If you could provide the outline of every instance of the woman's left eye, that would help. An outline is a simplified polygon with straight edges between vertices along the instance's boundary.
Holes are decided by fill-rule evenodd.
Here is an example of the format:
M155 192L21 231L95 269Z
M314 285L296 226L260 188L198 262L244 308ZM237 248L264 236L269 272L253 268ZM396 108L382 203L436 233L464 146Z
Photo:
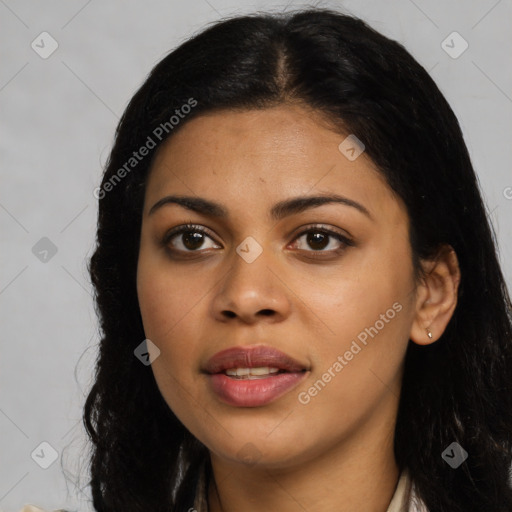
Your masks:
M298 234L294 239L294 245L298 245L296 249L309 252L336 253L340 252L348 246L354 246L353 241L340 233L325 228L321 226L312 226ZM214 243L209 248L204 246L205 240L210 239L213 243L213 239L204 228L198 225L187 224L173 229L165 235L162 241L163 245L169 248L172 252L179 253L186 253L199 252L199 249L221 248ZM175 245L173 242L175 238L179 242ZM299 243L302 239L304 243ZM308 246L311 250L304 246Z

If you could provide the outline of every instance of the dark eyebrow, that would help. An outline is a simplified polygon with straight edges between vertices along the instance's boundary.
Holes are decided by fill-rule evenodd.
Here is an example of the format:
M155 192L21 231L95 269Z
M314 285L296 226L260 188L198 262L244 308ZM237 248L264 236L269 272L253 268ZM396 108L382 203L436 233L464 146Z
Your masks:
M325 204L336 203L352 207L356 209L367 216L372 219L370 212L361 204L348 198L335 194L328 195L306 196L296 197L278 202L270 209L270 215L273 220L279 220L290 215L302 212L308 209L321 206ZM171 195L162 198L155 203L149 211L148 216L165 205L170 204L177 204L187 209L204 215L221 218L228 218L228 212L222 205L203 198L191 196L180 196Z

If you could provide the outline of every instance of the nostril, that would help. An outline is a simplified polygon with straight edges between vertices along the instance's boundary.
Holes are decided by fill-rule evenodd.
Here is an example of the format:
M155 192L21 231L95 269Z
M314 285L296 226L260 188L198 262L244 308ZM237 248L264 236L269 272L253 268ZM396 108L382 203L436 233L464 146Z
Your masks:
M271 309L263 309L258 312L259 315L266 316L271 316L275 314L275 311ZM221 313L225 316L229 318L234 318L238 315L236 313L230 310L225 310Z

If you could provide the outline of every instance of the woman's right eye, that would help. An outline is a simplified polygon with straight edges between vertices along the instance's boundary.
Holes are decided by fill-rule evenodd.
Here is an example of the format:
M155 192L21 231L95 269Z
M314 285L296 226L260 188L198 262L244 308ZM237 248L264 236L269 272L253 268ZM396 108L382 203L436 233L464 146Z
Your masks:
M169 247L171 251L180 252L196 252L199 249L219 248L215 243L213 247L204 247L204 243L207 238L213 241L212 237L208 235L205 229L200 226L196 225L187 224L174 229L167 233L162 241L165 246Z

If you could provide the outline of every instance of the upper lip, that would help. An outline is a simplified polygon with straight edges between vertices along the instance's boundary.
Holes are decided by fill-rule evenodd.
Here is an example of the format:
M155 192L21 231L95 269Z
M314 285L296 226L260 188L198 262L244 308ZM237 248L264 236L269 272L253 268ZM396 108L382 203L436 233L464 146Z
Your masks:
M291 372L299 372L306 370L306 366L284 353L272 347L263 345L243 347L232 347L221 351L217 353L209 359L204 369L207 373L211 374L220 373L227 369L238 368L272 367Z

